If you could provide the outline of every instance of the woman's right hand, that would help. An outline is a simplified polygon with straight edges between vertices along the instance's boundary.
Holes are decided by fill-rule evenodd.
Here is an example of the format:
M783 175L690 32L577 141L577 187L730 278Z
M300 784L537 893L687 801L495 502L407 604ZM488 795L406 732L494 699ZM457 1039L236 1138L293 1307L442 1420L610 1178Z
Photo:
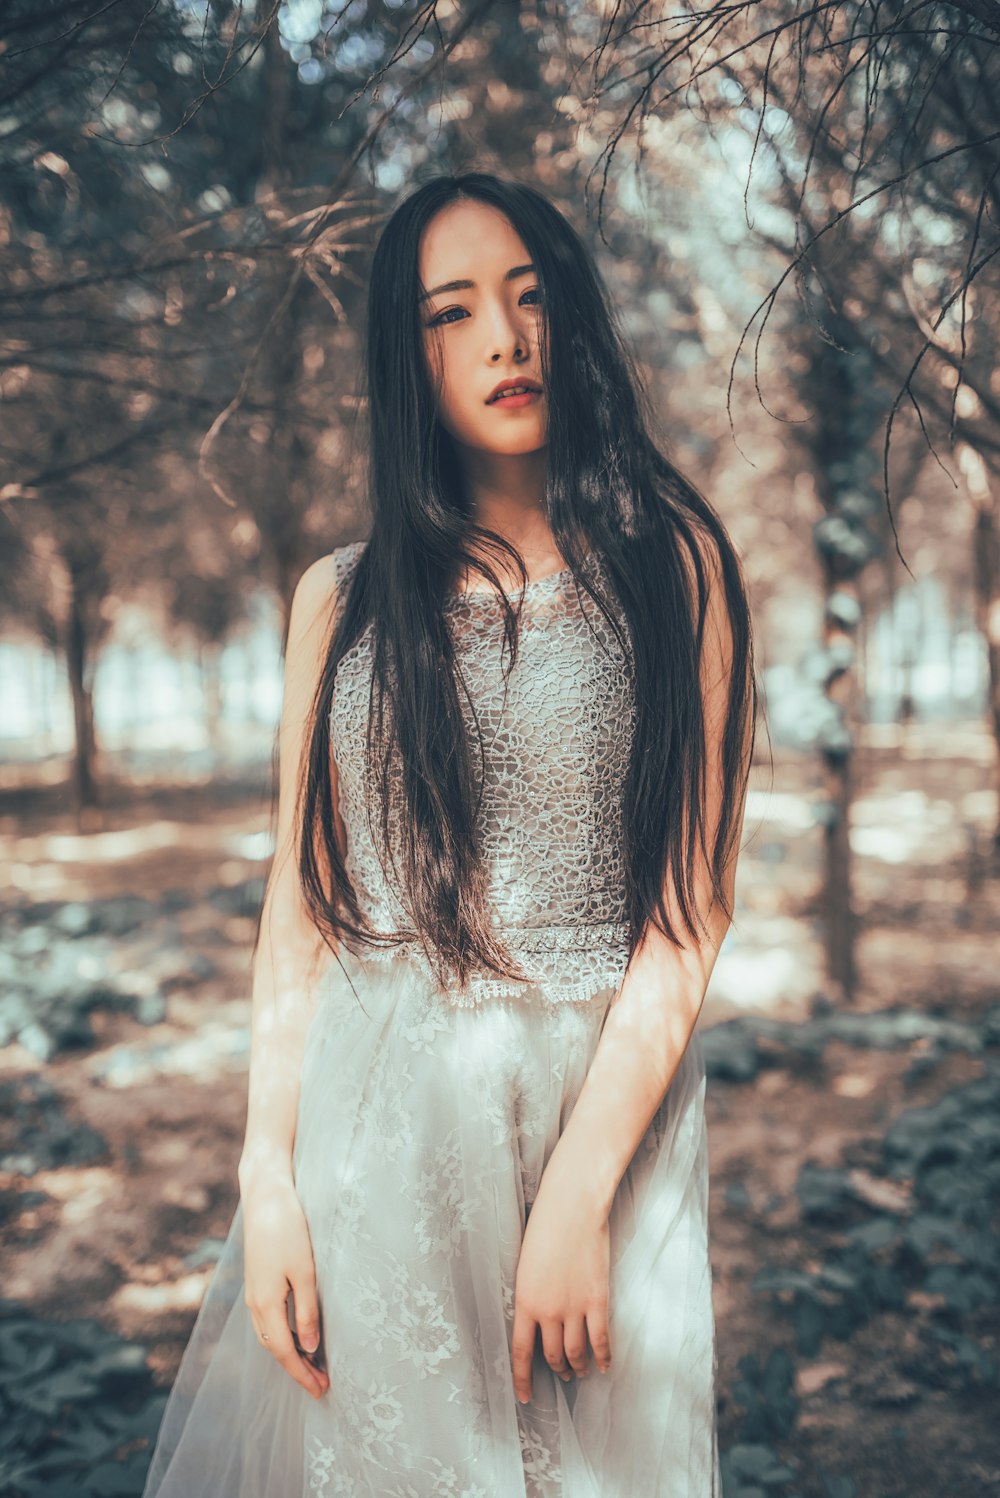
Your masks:
M314 1259L307 1223L292 1179L270 1179L242 1191L244 1226L244 1296L259 1342L311 1396L319 1400L330 1388L329 1375L311 1360L321 1343ZM296 1332L292 1333L287 1302L289 1290L294 1297Z

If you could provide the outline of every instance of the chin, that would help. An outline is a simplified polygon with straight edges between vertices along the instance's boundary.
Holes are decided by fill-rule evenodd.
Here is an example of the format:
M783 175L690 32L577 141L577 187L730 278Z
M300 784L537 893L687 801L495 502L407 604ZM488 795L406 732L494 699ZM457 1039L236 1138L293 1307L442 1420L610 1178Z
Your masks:
M481 449L499 457L529 456L543 449L546 445L544 438L500 448L495 445Z
M547 445L547 435L543 429L531 432L510 433L504 442L499 442L496 433L468 432L452 432L453 437L458 447L479 453L488 454L499 457L527 455L536 452Z

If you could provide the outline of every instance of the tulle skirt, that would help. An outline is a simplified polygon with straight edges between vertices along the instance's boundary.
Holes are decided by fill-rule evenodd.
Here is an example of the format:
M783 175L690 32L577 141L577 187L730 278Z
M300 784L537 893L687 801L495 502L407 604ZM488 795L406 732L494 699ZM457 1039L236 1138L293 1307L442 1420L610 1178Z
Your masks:
M615 989L605 988L585 1001L547 1000L541 989L457 1008L406 957L364 962L342 948L343 969L333 960L306 1040L292 1165L313 1245L329 1391L317 1402L298 1386L257 1341L243 1297L242 1208L238 1207L164 1414L142 1498L573 1498L716 1498L721 1493L715 1411L716 1352L707 1220L708 1170L704 1115L705 1071L697 1032L619 1186L610 1218L610 1370L565 1383L549 1368L537 1337L529 1404L514 1395L511 1360L515 1276L522 1234L544 1167L582 1087Z

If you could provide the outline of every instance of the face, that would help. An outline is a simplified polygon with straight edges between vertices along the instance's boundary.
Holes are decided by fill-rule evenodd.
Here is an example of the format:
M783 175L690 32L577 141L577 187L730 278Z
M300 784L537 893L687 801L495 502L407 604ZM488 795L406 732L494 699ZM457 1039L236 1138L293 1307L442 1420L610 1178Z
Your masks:
M430 294L420 304L425 353L438 393L439 418L457 443L474 450L501 455L527 454L546 445L547 401L541 385L539 341L544 331L539 284L523 241L503 213L478 201L462 200L441 209L422 231L418 269L422 288ZM490 400L498 383L512 381L530 383L536 393Z

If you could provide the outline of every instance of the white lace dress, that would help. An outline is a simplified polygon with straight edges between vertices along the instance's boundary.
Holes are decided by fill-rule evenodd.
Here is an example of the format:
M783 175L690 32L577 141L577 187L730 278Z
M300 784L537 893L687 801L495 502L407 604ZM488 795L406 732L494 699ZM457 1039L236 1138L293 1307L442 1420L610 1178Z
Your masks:
M610 1372L562 1383L536 1346L529 1404L514 1398L510 1354L516 1265L525 1222L546 1164L582 1085L627 956L619 827L621 796L634 723L630 668L609 626L566 569L526 585L518 659L505 690L500 669L501 612L491 591L452 595L445 606L488 753L481 821L497 920L531 984L475 976L462 991L440 989L415 945L373 959L342 946L343 970L333 958L306 1042L294 1152L295 1178L314 1246L329 1393L314 1402L257 1342L242 1295L242 1208L238 1208L164 1415L143 1498L626 1498L718 1498L720 1491L715 1405L716 1356L707 1224L708 1169L704 1117L704 1066L697 1032L616 1193L611 1216ZM338 667L332 729L350 872L377 928L395 929L407 919L382 869L364 801L363 744L371 665L369 631ZM364 543L351 543L334 552L339 597Z

